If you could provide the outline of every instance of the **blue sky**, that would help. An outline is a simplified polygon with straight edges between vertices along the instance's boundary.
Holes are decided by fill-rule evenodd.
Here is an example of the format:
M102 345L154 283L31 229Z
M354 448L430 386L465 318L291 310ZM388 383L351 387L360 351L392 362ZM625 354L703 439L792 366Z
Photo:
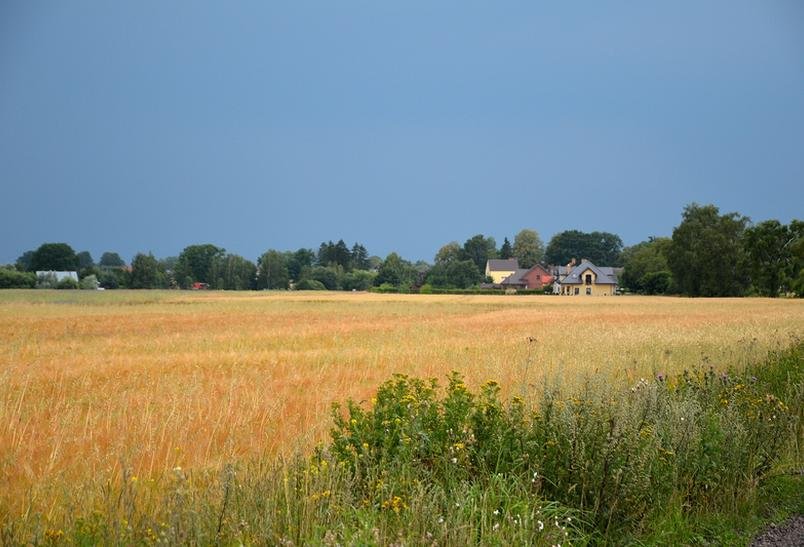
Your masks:
M801 218L804 204L804 2L788 1L564 2L384 1L294 2L4 1L0 6L0 264L46 241L63 241L98 258L104 250L118 251L127 261L139 250L169 257L188 244L210 242L252 259L270 248L316 247L323 240L361 241L377 256L396 250L409 259L431 259L441 244L483 233L501 240L525 227L536 229L545 241L563 229L612 231L630 245L653 235L670 235L687 202L714 203L724 211L738 211L756 220Z

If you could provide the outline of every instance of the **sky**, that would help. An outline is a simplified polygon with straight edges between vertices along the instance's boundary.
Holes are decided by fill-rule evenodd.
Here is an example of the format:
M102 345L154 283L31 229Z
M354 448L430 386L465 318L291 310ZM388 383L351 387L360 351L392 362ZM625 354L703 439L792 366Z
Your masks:
M536 229L544 241L564 229L616 232L628 246L653 236L670 235L687 203L714 203L724 212L738 211L754 220L804 218L804 4L798 0L636 2L432 1L170 1L0 1L0 263L8 263L44 242L66 242L98 259L103 251L115 251L128 261L137 251L175 257L186 245L210 242L253 260L267 249L317 248L323 240L361 241L373 255L395 251L412 260L431 260L441 245L483 233L501 241L524 228Z

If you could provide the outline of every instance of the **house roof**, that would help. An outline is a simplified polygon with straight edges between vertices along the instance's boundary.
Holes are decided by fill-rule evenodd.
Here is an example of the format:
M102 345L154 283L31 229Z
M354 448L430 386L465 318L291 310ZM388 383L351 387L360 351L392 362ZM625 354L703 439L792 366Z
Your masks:
M514 258L515 259L491 259L487 261L487 267L488 271L515 271L519 269L518 260Z
M596 274L596 284L618 284L617 274L614 267L599 267L588 261L584 260L570 272L561 282L563 284L582 284L582 274L587 270L591 270Z
M523 269L517 268L514 273L510 275L501 281L500 285L517 285L524 284L525 280L523 279L524 275L528 273L531 269Z

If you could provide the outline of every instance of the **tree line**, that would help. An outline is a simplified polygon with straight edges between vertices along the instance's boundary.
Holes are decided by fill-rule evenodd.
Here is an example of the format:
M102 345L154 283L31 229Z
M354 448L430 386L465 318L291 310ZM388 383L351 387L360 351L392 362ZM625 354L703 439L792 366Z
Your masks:
M564 265L573 260L587 259L598 265L621 267L620 287L640 294L682 294L692 296L737 296L751 294L770 296L804 293L804 223L794 219L788 226L774 219L755 224L738 213L721 214L717 206L692 204L684 209L681 222L669 237L655 237L626 248L618 235L609 232L569 230L555 234L545 246L536 230L522 229L510 242L507 236L499 247L493 237L478 234L461 243L453 241L440 247L432 263L408 261L393 251L383 259L369 254L365 246L357 242L350 247L343 240L322 242L317 249L301 248L295 251L266 250L255 262L209 243L189 245L176 257L158 259L150 253L137 253L127 265L117 252L104 252L97 264L88 251L75 252L67 243L43 243L39 248L23 253L13 265L0 268L0 287L54 287L53 281L37 279L33 271L78 271L80 281L64 280L54 286L61 288L184 288L200 287L223 290L372 290L427 292L429 288L448 289L470 289L484 283L486 260L516 258L521 269L536 265Z

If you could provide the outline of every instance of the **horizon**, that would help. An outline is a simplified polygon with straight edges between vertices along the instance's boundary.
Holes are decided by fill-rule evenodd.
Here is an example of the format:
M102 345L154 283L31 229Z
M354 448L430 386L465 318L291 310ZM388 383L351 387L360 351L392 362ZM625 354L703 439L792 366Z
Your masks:
M187 245L211 243L253 261L268 249L313 248L328 240L363 243L372 255L431 261L442 245L481 234L511 241L521 228L536 229L545 245L554 234L567 230L612 232L629 247L652 236L670 236L688 203L715 204L722 213L737 212L755 221L801 219L804 185L804 5L797 2L681 2L666 6L629 5L537 6L519 2L490 6L477 2L374 4L357 0L334 5L308 1L282 6L245 1L236 10L206 2L115 4L84 0L66 5L7 2L0 6L0 207L0 263L9 263L45 242L64 242L98 260L104 251L117 252L128 264L137 252L176 257Z

